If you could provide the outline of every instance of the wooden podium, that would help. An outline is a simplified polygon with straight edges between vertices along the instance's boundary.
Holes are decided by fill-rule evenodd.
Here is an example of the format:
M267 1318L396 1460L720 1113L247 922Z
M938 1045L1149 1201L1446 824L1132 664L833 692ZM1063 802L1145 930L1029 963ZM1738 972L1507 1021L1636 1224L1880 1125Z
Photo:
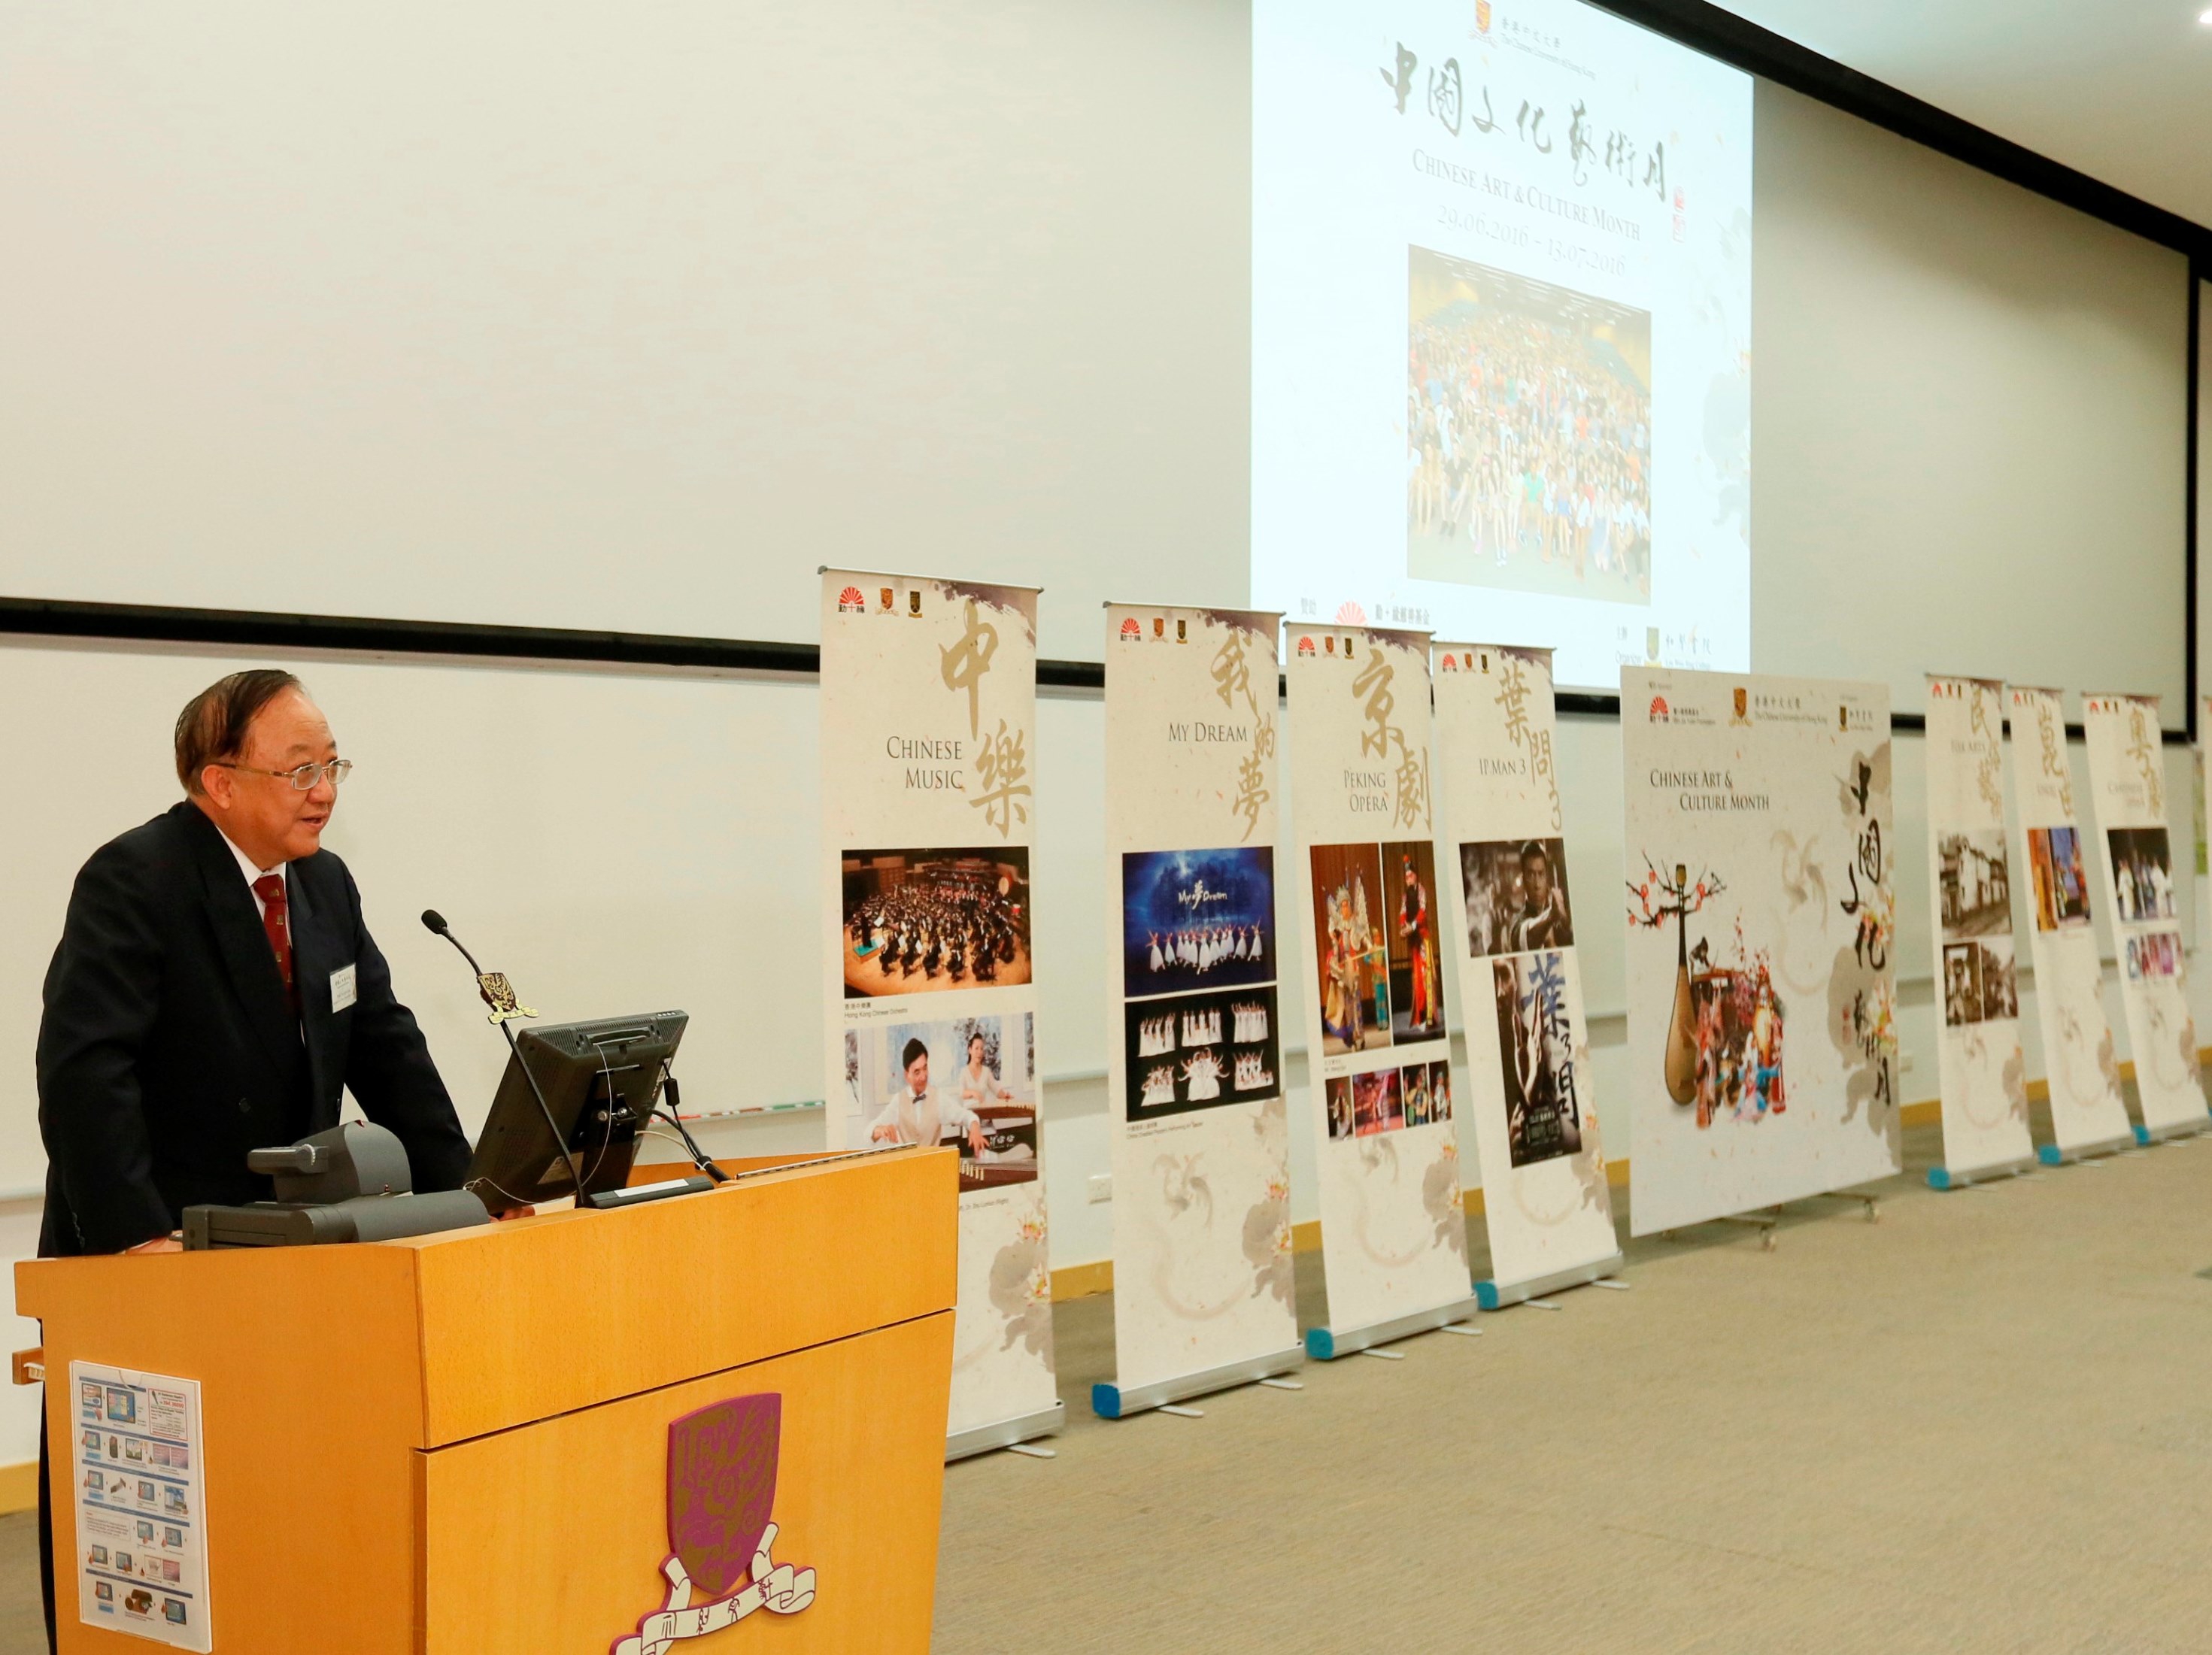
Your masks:
M813 1600L665 1645L672 1655L724 1655L762 1643L777 1651L925 1650L929 1643L945 1437L956 1275L957 1161L951 1150L912 1149L753 1170L714 1191L605 1213L568 1211L400 1242L21 1262L17 1306L43 1322L61 1650L69 1655L147 1651L143 1639L80 1622L72 1476L73 1358L201 1382L210 1626L223 1654L605 1654L669 1601L674 1485L684 1483L695 1551L702 1510L749 1479L757 1529L763 1461L773 1482L774 1562L815 1571ZM739 1465L672 1465L671 1425L737 1397L780 1397L780 1433L748 1437Z

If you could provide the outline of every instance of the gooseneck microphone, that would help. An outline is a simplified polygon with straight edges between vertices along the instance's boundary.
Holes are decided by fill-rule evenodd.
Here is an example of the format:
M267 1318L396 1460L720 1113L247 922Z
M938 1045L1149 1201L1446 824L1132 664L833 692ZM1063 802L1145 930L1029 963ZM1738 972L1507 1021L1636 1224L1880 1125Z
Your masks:
M578 1210L589 1210L580 1169L560 1130L537 1079L522 1056L508 1020L516 1013L515 997L505 980L495 974L484 973L472 954L453 935L444 917L434 909L425 909L420 918L426 930L452 943L471 967L477 978L480 997L493 1009L493 1020L505 1037L516 1065L523 1074L538 1104L553 1143L570 1174Z

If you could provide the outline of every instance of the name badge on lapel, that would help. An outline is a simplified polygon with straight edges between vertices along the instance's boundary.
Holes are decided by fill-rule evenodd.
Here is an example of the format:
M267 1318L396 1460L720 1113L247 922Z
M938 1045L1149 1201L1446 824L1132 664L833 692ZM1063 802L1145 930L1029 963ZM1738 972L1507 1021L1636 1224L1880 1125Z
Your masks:
M332 1014L342 1012L356 1003L356 966L350 964L331 973L330 980Z

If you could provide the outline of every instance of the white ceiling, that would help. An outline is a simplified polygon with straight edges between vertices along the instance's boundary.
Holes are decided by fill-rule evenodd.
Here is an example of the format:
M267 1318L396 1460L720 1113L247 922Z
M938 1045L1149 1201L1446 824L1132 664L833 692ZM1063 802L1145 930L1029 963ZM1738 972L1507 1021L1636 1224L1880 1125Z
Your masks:
M2094 178L2212 227L2212 30L2196 21L2206 0L1725 0L1727 10Z

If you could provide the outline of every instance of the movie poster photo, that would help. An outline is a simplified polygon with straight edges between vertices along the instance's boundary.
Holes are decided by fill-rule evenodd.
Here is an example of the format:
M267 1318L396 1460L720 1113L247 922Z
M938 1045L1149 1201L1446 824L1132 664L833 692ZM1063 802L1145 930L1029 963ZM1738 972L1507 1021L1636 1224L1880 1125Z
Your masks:
M848 1031L847 1081L853 1118L848 1141L873 1147L945 1144L960 1150L960 1186L963 1193L1034 1181L1037 1176L1037 1090L1034 1075L1033 1019L1025 1013L1018 1016L974 1015L927 1021L885 1023Z
M927 850L849 850L842 856L844 995L850 999L1027 985L1031 979L1029 851L1023 846Z
M2090 904L2079 829L2072 827L2033 828L2026 831L2033 887L2033 909L2037 930L2045 932L2087 928L2090 924Z
M1505 1098L1509 1150L1513 1167L1578 1153L1582 1147L1580 1124L1583 1110L1577 1052L1580 1048L1566 994L1565 956L1558 951L1499 957L1492 961L1502 1083Z
M1459 848L1463 894L1467 909L1468 958L1480 959L1503 954L1565 949L1575 943L1562 839L1553 836L1462 844Z
M1242 989L1226 989L1126 1002L1124 1008L1127 1104L1129 1122L1271 1097L1279 1092L1279 1040L1275 990L1272 984Z
M1123 854L1121 922L1125 993L1131 997L1273 981L1276 977L1275 895L1272 846L1258 846L1207 850L1132 852Z

